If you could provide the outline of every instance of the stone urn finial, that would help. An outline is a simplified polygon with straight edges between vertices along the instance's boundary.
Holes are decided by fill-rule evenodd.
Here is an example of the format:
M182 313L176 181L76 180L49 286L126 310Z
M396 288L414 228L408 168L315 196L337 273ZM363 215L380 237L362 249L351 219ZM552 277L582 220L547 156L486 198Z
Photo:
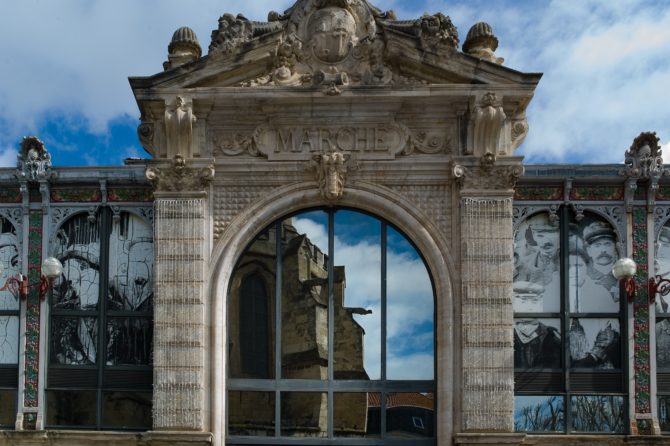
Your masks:
M495 50L497 49L499 42L497 38L494 34L491 26L484 22L478 22L470 28L463 46L463 52L469 55L498 64L502 64L505 59L495 56Z
M163 64L165 71L199 59L202 53L201 47L194 31L188 27L181 27L175 31L168 47L168 60Z

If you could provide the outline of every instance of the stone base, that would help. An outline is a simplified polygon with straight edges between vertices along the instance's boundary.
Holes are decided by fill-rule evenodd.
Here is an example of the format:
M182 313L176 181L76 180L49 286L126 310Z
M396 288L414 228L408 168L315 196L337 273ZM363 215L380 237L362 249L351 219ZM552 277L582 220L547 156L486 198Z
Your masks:
M488 445L492 446L503 445L518 445L522 444L527 434L505 433L461 433L454 436L454 444L467 446L474 445Z
M101 446L210 446L212 442L212 434L207 432L167 431L152 431L139 433L121 432L86 431L58 430L48 431L0 431L0 446L88 446L92 445Z

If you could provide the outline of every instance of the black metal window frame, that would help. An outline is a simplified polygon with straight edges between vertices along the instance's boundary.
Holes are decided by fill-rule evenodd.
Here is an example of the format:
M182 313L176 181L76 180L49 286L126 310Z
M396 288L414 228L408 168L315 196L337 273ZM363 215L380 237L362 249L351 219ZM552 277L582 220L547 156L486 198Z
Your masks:
M563 396L564 431L527 431L533 434L577 434L600 435L625 434L629 433L628 374L627 312L628 308L624 290L620 287L619 313L595 313L591 312L577 313L571 312L569 306L569 289L570 223L575 219L569 205L562 205L558 208L560 243L560 313L526 313L514 312L514 319L560 319L562 350L560 369L515 369L515 396ZM620 360L621 368L612 370L591 368L570 368L570 343L569 336L571 319L588 318L618 319L620 330ZM573 430L572 398L577 396L623 397L623 432L598 432ZM598 391L593 384L598 377L618 375L621 391ZM547 384L547 378L555 377L559 372L561 376L560 390L546 391L535 389ZM591 388L582 383L578 386L574 375L591 380ZM529 219L549 211L540 211L525 217ZM521 381L530 389L518 390ZM585 215L594 215L586 209ZM605 221L603 217L597 215L598 219ZM574 387L581 387L577 391Z
M153 367L151 362L147 365L106 365L107 349L107 321L113 318L126 318L132 320L147 320L153 326L153 311L107 310L107 291L109 287L110 239L113 215L109 208L104 207L99 210L96 216L99 227L100 260L98 306L96 310L76 310L54 308L53 291L49 293L50 310L47 331L48 335L47 350L47 378L45 392L46 406L48 411L50 391L77 392L96 392L96 425L45 424L46 428L62 429L117 430L143 431L152 428L123 428L116 426L107 426L102 423L104 416L103 410L105 393L121 392L152 393L153 376ZM53 364L51 354L52 325L53 319L58 317L97 318L98 340L96 350L96 365L69 365ZM63 222L61 227L73 218L81 217L83 213L77 213ZM80 385L77 379L85 375L86 385Z
M281 314L282 288L282 255L282 236L275 237L276 277L274 295L276 332L274 342L275 364L274 379L250 379L230 378L227 371L226 400L230 391L275 392L274 437L249 437L228 435L228 423L226 419L226 443L232 446L252 444L277 445L380 445L407 445L410 440L390 437L386 437L386 395L390 393L419 392L437 395L436 380L437 373L436 304L433 277L422 254L410 238L387 221L371 213L346 207L332 207L328 208L309 208L279 218L272 224L259 233L263 234L273 226L276 234L282 234L282 221L311 211L324 211L328 218L328 380L283 379L281 366L282 328ZM381 225L381 374L380 380L342 380L334 378L334 266L336 262L334 242L335 238L335 214L340 210L357 212L377 219ZM390 380L386 379L387 311L387 228L392 228L404 237L417 252L426 268L433 292L433 380ZM307 438L281 437L281 392L327 392L328 404L327 408L328 426L327 438L311 437ZM338 393L380 393L380 438L343 438L334 436L334 396ZM418 446L435 446L438 433L434 432L433 438L411 438L411 444ZM435 397L434 417L436 417L439 401ZM259 235L246 246L245 251L252 245Z

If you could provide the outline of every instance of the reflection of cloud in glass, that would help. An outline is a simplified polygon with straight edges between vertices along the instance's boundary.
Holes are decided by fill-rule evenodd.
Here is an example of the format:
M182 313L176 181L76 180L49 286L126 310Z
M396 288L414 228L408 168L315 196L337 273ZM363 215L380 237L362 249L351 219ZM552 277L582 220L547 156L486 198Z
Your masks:
M426 267L414 248L401 234L389 227L387 243L387 376L391 379L432 379L434 374L433 355L434 334L433 320L434 304L432 287ZM355 222L362 237L353 237L357 229L347 228L347 218L338 218L337 231L335 235L335 265L345 265L346 285L345 306L350 307L360 307L372 310L372 315L354 315L356 321L364 328L365 368L371 377L379 376L381 353L381 310L379 300L380 255L381 245L375 242L371 226L361 226L359 221ZM299 218L293 218L292 223L300 233L304 233L318 246L327 247L327 226L302 213ZM345 238L340 236L340 224L344 231Z

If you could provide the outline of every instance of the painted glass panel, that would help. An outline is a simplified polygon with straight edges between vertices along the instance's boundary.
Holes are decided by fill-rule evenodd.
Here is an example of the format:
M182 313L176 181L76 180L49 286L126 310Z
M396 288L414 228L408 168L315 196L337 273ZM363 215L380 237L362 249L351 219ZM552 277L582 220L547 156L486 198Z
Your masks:
M561 304L560 293L560 234L558 222L552 221L547 213L541 213L533 216L522 222L516 230L514 240L513 310L518 313L546 313L559 312Z
M46 391L47 409L47 426L53 426L91 427L96 425L96 407L97 397L95 391Z
M562 367L562 354L561 323L560 319L515 319L514 336L514 365L516 369L554 369Z
M655 273L667 279L670 279L670 220L660 229L656 245ZM670 294L663 296L657 296L656 301L656 313L670 313Z
M275 392L258 392L236 391L229 391L227 404L228 410L228 431L229 435L242 436L274 436L275 428Z
M0 287L4 286L9 278L17 277L21 271L19 241L16 230L13 226L7 219L0 217L0 271ZM19 301L18 296L9 289L0 291L0 311L4 310L19 311Z
M16 390L6 390L0 389L0 426L13 426L15 422L17 409L17 394Z
M102 425L108 428L125 429L149 429L152 425L152 393L124 392L109 392L103 394L103 418Z
M97 323L98 319L93 317L52 317L50 344L51 362L55 364L82 365L91 365L96 363L98 338L98 327Z
M18 364L18 360L19 316L0 316L0 364Z
M579 395L571 398L573 431L578 432L611 433L621 433L625 432L625 413L624 402L625 398L622 396L617 396Z
M515 397L514 420L515 431L520 432L562 432L565 428L565 406L564 397L556 395L548 396L522 396L518 395Z
M281 304L282 318L282 377L290 379L309 379L324 380L328 378L328 262L328 214L322 211L314 211L299 214L282 222L282 300Z
M620 311L619 294L619 284L612 274L612 268L619 256L617 251L616 236L613 228L609 223L591 216L585 216L582 220L570 224L569 245L569 289L570 311L574 313L616 313Z
M381 283L382 279L381 260L381 223L378 219L353 211L338 211L335 215L334 266L335 337L334 341L335 367L334 373L336 379L381 379Z
M662 431L666 432L670 431L670 396L665 395L663 396L659 396L658 401L658 416L660 428Z
M326 437L328 420L327 411L328 407L327 402L327 394L322 392L283 392L281 395L281 435L289 437Z
M152 362L152 351L153 325L151 319L141 318L110 318L107 322L107 352L106 365L150 365Z
M661 319L657 319L655 330L656 330L656 363L658 369L666 369L666 371L670 371L670 319L666 318Z
M381 393L348 392L350 393L334 393L334 400L333 420L334 426L334 435L338 437L357 438L379 438L380 434L380 427Z
M570 343L570 366L576 368L580 367L606 369L621 369L621 353L620 324L618 319L586 318L571 318L570 323L569 339Z
M389 393L386 397L386 433L388 437L411 438L417 438L430 437L434 436L434 414L435 406L434 395L431 393L423 393L414 392L410 393Z
M152 228L139 217L131 213L123 212L118 219L113 219L110 236L109 275L109 285L107 311L150 311L152 307L153 293L153 241Z
M88 215L81 214L70 219L57 231L53 253L63 264L63 275L55 282L52 295L53 308L63 309L96 310L98 306L100 281L100 245L99 222L89 220Z
M403 235L389 227L387 231L387 362L386 375L389 380L431 380L434 376L434 304L432 284L426 266L416 250Z

